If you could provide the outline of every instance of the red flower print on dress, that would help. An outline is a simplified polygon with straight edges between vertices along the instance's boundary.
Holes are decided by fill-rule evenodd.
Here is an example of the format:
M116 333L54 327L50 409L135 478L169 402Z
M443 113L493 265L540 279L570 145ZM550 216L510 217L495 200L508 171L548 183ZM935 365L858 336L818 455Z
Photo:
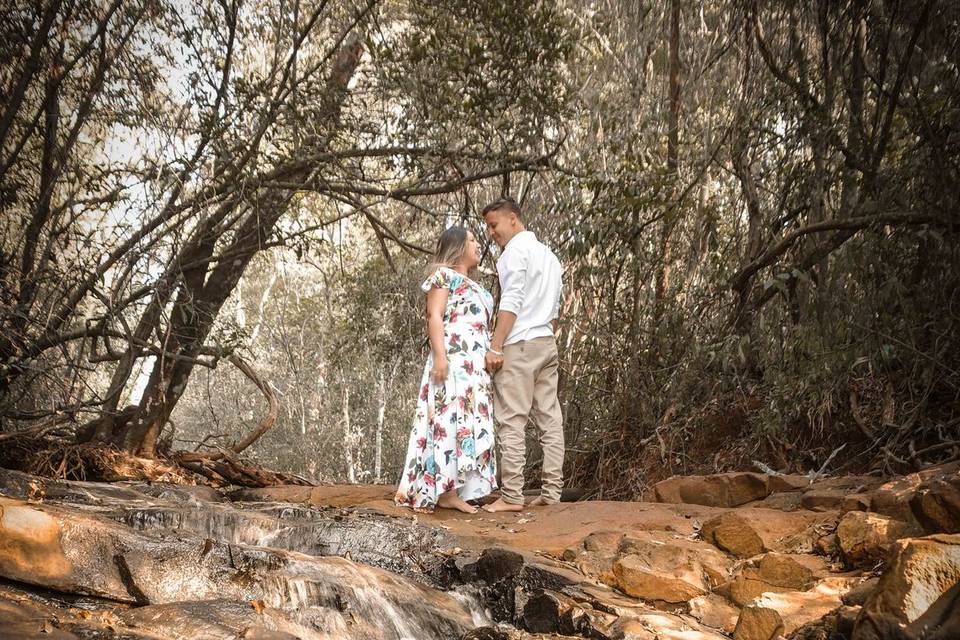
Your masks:
M435 441L440 440L447 437L447 433L445 428L439 424L435 424L433 428L433 437Z
M429 392L429 384L424 384L421 389L420 392L420 399L423 400L427 400Z
M472 375L474 372L474 365L472 361L468 361L464 363L464 370L467 374Z
M453 479L449 479L443 483L443 491L446 492L453 490L455 487L455 482Z
M435 487L435 479L434 475L430 474L424 474L423 480L426 485L430 487Z
M417 440L417 446L420 451L424 451L426 449L427 441L426 437L422 437Z

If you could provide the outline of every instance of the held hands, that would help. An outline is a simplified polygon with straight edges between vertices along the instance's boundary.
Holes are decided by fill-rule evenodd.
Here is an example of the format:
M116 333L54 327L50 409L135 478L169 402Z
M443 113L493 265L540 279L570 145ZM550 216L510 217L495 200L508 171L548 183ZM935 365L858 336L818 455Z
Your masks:
M436 385L444 384L448 375L448 362L445 356L434 360L434 363L430 373L430 380Z
M485 368L491 375L503 367L504 359L503 355L492 350L488 350L485 356Z

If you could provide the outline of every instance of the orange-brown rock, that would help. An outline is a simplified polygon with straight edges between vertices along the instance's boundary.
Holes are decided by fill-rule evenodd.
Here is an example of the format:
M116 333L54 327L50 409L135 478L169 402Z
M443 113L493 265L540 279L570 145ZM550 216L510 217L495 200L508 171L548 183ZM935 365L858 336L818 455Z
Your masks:
M816 490L811 490L803 493L800 502L801 506L806 509L817 511L838 510L842 507L847 496L846 492L836 489L820 489Z
M909 501L911 511L926 533L960 533L960 473L947 477L936 478L923 482Z
M700 533L701 538L723 550L745 559L766 551L801 552L811 552L819 535L816 531L818 525L832 526L836 521L833 511L820 514L806 511L786 512L763 508L727 512L703 522Z
M735 507L751 502L764 499L772 493L797 490L807 485L809 481L803 476L778 476L748 472L732 472L701 476L674 476L658 483L654 486L657 502L680 504L681 503L720 507Z
M688 604L690 615L706 626L719 629L728 634L732 634L736 626L739 614L739 609L733 606L724 598L712 593L693 598Z
M735 640L772 640L777 637L788 635L801 626L824 616L842 604L839 597L834 593L826 593L816 590L803 592L766 593L742 609L734 634Z
M656 497L658 502L696 504L719 507L735 507L756 500L763 500L769 493L765 474L741 472L699 476L675 476L657 483L654 487Z
M865 614L883 614L892 616L903 623L912 622L921 616L933 602L960 580L960 534L935 534L930 536L901 540L894 544L889 568L882 576L876 588L864 605Z
M786 592L806 589L812 585L815 579L828 573L826 562L818 556L767 553L740 568L732 580L722 588L722 592L733 602L739 606L745 606L765 592Z
M635 537L627 537L620 544L621 557L613 564L613 571L617 587L629 595L647 600L680 603L706 593L726 579L731 563L727 557L708 544L673 536L664 532L641 532Z
M854 511L846 513L839 523L836 532L839 546L844 559L850 566L870 566L884 559L892 544L900 538L908 534L909 527L907 523L874 513Z
M912 503L918 492L922 492L923 488L935 483L939 480L954 486L960 476L960 461L934 466L915 473L893 479L868 492L865 497L869 500L869 510L912 524L917 524ZM926 528L927 532L937 532Z
M610 637L620 640L727 640L724 635L698 624L695 620L685 617L659 612L650 612L621 617L610 629Z

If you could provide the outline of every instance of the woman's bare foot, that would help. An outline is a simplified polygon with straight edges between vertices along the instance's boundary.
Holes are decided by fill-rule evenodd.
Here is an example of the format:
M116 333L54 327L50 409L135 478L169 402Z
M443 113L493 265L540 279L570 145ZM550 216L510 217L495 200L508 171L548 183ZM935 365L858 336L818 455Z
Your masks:
M499 512L503 511L508 512L516 512L523 511L526 505L507 503L501 498L492 503L481 507L488 512Z
M477 507L469 504L459 497L455 490L451 490L439 496L437 504L439 507L458 510L468 514L473 514L477 512Z

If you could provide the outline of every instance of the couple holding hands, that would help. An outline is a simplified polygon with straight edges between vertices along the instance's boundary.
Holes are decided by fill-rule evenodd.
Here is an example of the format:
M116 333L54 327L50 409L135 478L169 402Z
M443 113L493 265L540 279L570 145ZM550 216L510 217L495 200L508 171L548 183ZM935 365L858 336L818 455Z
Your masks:
M469 502L497 490L495 439L500 447L500 498L483 507L487 512L524 510L525 425L530 418L535 423L543 450L542 491L529 505L555 504L560 499L564 445L561 410L557 395L559 362L555 334L559 308L562 268L555 254L523 226L520 207L514 199L504 198L488 204L482 212L488 234L502 250L496 266L502 294L492 337L489 329L494 313L492 294L469 276L480 263L480 242L464 227L450 227L439 237L430 276L421 286L426 295L426 316L430 350L421 383L416 412L395 502L421 512L432 512L437 506L475 514L477 508Z

